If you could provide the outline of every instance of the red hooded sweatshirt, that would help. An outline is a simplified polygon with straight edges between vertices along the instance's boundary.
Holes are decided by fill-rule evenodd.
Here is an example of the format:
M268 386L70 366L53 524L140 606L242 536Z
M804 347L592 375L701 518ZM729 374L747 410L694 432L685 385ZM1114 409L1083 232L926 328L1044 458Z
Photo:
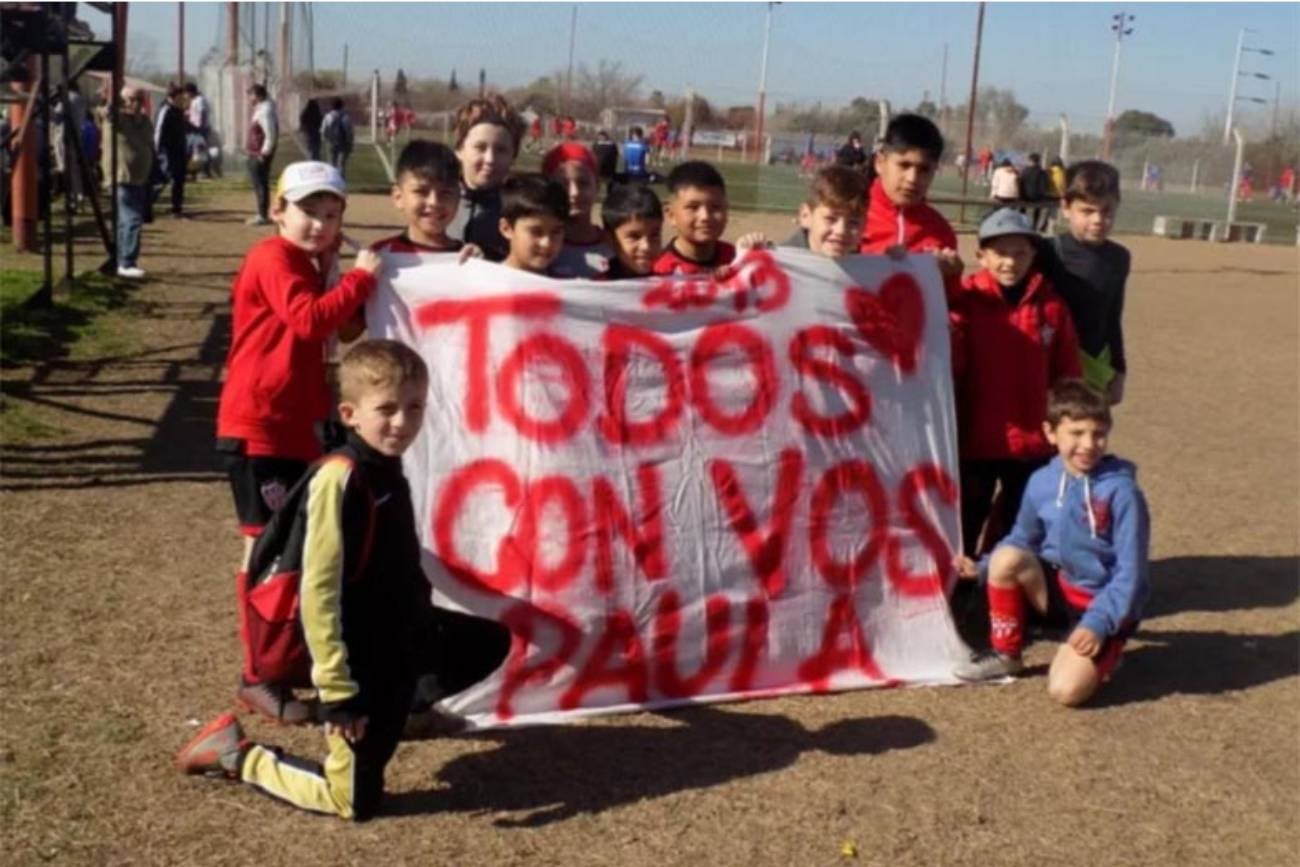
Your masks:
M890 247L902 245L911 253L932 253L944 248L957 249L957 238L950 224L938 211L924 202L904 207L897 206L885 192L881 182L877 177L870 187L864 228L859 252L866 254L880 254ZM945 279L945 288L950 299L960 290L960 279L955 277Z
M377 284L373 275L355 268L327 291L310 255L278 235L256 243L249 251L232 286L232 340L227 362L227 376L219 400L217 436L245 440L248 454L312 461L322 453L313 425L329 417L332 403L325 367L326 342L366 300Z
M1049 388L1059 379L1081 376L1078 340L1069 309L1041 273L1032 270L1026 280L1024 295L1015 307L1009 305L999 284L987 270L963 278L960 292L951 301L950 317L954 379L959 436L959 453L962 460L1034 459L1048 456L1053 452L1042 431Z

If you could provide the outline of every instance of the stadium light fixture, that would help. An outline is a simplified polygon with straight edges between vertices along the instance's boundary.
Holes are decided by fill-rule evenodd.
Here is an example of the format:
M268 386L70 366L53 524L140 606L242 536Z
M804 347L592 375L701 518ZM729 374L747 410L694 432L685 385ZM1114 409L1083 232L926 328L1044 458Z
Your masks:
M1257 33L1252 28L1241 28L1237 44L1232 77L1230 83L1230 89L1223 141L1226 146L1229 142L1233 125L1235 104L1239 101L1237 94L1238 82L1243 75L1263 80L1271 80L1269 76L1261 73L1245 72L1241 71L1241 61L1243 53L1254 53L1266 56L1274 56L1274 52L1269 49L1245 45L1246 33ZM1264 102L1268 101L1254 98L1245 98L1249 101Z
M1103 157L1109 159L1115 115L1117 88L1121 49L1124 37L1131 35L1135 29L1130 26L1137 16L1121 11L1111 16L1112 22L1110 29L1115 33L1115 48L1113 61L1108 104L1105 123L1105 131L1103 143Z

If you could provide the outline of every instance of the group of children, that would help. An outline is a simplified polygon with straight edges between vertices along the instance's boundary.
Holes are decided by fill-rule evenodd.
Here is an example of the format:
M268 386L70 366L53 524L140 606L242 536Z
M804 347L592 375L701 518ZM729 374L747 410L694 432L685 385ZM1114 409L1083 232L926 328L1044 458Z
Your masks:
M546 154L540 174L498 178L509 138L478 125L462 135L456 151L428 140L409 142L397 162L392 201L407 223L403 231L359 252L349 273L337 276L347 194L339 170L325 163L296 163L285 169L274 198L276 235L254 244L233 283L233 338L218 416L218 447L223 453L246 546L237 582L244 661L237 698L245 707L284 723L324 722L329 755L320 766L247 741L236 717L226 713L202 729L176 757L182 771L224 774L305 809L362 819L374 813L382 794L383 769L415 713L447 726L430 705L488 675L504 660L511 638L498 624L433 608L399 457L415 438L424 413L429 372L411 349L390 341L366 340L351 348L340 361L338 417L347 433L340 449L324 457L318 429L332 414L324 357L328 338L355 340L365 328L360 314L383 268L382 252L459 252L544 276L612 280L717 272L745 248L767 244L757 233L727 243L728 203L724 178L708 162L686 161L669 173L667 208L645 183L612 184L601 206L601 227L591 221L600 186L595 157L581 144L566 140ZM926 119L906 114L892 122L868 175L839 165L817 171L788 245L833 258L859 253L932 252L939 263L949 298L961 458L962 518L967 549L953 565L964 578L986 574L994 645L956 673L971 680L1018 673L1026 604L1077 624L1052 667L1048 689L1067 705L1085 700L1105 677L1140 615L1145 587L1147 516L1130 465L1105 455L1111 405L1123 394L1124 356L1119 327L1128 253L1107 238L1119 199L1118 176L1101 162L1072 166L1063 203L1071 231L1043 244L1022 214L996 211L979 227L979 272L964 278L952 228L924 200L944 147L939 131ZM289 550L275 553L299 575L301 628L310 660L309 683L277 682L260 669L250 639L250 601L268 553L255 542L271 521L291 522ZM974 560L982 527L987 540L1011 530L982 566ZM316 690L312 703L296 697L294 686ZM490 181L499 186L499 199L480 195ZM467 219L462 199L478 196ZM665 221L676 235L664 246Z

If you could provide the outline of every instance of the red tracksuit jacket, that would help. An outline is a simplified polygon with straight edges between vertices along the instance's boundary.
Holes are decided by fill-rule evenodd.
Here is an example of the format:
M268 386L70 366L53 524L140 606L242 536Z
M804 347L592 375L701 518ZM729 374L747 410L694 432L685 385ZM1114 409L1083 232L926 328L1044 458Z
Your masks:
M1081 377L1078 340L1068 308L1041 273L1031 271L1021 303L1011 308L990 272L982 271L962 279L962 289L952 301L950 312L954 382L959 434L959 453L962 460L1034 459L1048 456L1053 452L1042 431L1049 387L1061 378Z
M255 244L248 253L232 285L232 340L227 362L227 376L219 400L217 437L246 440L248 455L279 457L310 461L322 454L313 425L329 417L332 402L325 371L326 340L363 304L377 284L373 276L357 268L347 273L335 287L326 291L311 255L277 235Z
M884 191L880 179L872 182L868 195L865 223L859 250L862 254L880 254L890 247L902 244L909 252L932 253L944 248L957 249L957 238L949 222L934 208L924 203L901 208L892 201ZM950 298L960 290L960 280L954 277L945 279L945 289Z

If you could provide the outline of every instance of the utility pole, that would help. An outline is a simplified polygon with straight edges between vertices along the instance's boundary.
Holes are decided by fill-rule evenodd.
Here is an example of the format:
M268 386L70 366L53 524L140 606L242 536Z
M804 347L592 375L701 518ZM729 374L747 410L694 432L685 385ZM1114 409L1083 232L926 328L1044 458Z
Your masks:
M346 90L347 84L348 60L348 44L345 42L343 46L343 54L340 89Z
M765 98L772 18L773 9L776 2L767 2L766 7L765 31L758 92L756 122L756 141L755 146L756 162L762 163L765 108Z
M568 113L571 105L572 83L576 37L576 25L578 13L578 7L575 3L572 7L569 41L568 63L565 81L563 108L562 113Z
M980 2L978 8L977 24L974 51L974 58L969 97L964 152L965 156L962 169L962 198L966 198L968 191L968 177L972 153L973 127L976 110L976 102L985 7L986 3ZM963 203L958 221L964 222L965 208Z
M1128 24L1136 19L1122 10L1112 17L1113 23L1111 29L1116 33L1116 40L1113 61L1108 104L1103 139L1103 149L1102 158L1108 160L1111 154L1117 92L1117 87L1121 50L1124 36L1129 35L1134 31Z

